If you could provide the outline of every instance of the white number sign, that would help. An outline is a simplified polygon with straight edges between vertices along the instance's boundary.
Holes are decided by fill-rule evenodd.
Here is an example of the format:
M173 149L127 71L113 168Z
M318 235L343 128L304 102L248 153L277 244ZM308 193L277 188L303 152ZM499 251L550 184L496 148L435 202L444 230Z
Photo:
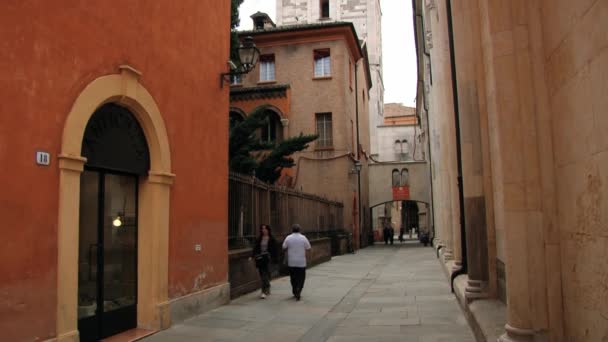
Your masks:
M44 165L46 166L50 165L50 154L47 152L37 151L36 154L36 163L39 165Z

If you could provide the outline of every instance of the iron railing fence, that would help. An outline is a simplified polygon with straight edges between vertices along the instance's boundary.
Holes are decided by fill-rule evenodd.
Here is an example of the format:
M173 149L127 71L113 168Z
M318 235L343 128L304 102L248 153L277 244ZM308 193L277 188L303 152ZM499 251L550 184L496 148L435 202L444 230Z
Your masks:
M302 227L302 232L311 238L329 236L343 230L343 204L322 197L268 184L253 177L231 172L229 176L229 216L228 241L230 250L252 246L260 224L269 224L276 238L281 239L290 233L292 224L297 223Z

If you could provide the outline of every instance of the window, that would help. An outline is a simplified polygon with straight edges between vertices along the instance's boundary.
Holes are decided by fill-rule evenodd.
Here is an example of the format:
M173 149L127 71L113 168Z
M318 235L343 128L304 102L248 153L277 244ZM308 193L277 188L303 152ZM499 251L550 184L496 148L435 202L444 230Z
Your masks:
M235 85L241 85L242 83L242 75L231 75L230 78L230 85L234 86Z
M263 30L264 28L264 19L263 17L259 17L255 19L254 20L254 26L255 30Z
M392 185L393 187L397 187L400 186L400 174L399 170L395 169L392 172Z
M229 128L232 129L238 124L243 121L244 121L244 117L239 113L235 111L230 111L229 116Z
M325 18L329 18L330 16L329 11L330 13L330 7L329 0L321 0L320 3L320 18L324 19Z
M403 186L409 186L409 173L408 169L405 169L405 168L401 170L401 180L400 185Z
M332 123L332 118L331 113L316 113L316 133L320 136L317 140L317 148L330 148L333 146Z
M331 58L329 49L325 49L321 50L314 50L314 77L327 77L331 76L330 63Z
M274 55L262 55L259 60L260 62L260 81L262 82L271 81L275 81L275 59Z
M410 158L409 155L409 144L406 138L402 140L396 140L395 143L394 148L396 155L396 159L399 160L407 160Z
M261 129L261 140L264 142L278 142L282 141L283 136L282 131L282 125L279 117L273 110L269 110L266 117L265 121L265 125Z

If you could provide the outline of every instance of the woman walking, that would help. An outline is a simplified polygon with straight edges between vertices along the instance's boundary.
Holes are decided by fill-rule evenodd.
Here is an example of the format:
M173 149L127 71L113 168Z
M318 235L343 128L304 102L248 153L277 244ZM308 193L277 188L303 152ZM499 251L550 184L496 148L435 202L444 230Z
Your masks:
M272 234L270 226L265 224L261 224L259 230L259 235L253 250L253 257L255 261L256 267L258 270L262 285L260 298L265 299L267 295L270 295L270 263L277 259L277 250L276 241Z

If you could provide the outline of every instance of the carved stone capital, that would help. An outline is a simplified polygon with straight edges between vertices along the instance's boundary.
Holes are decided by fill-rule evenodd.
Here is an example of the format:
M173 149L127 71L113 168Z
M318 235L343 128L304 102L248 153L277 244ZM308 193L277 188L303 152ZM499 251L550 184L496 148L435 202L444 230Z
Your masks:
M152 183L168 185L172 185L175 177L175 174L171 173L160 172L154 171L150 171L148 177L149 182Z
M76 172L81 173L87 160L86 158L79 156L70 155L64 154L60 154L58 157L59 164L59 168L62 169Z

